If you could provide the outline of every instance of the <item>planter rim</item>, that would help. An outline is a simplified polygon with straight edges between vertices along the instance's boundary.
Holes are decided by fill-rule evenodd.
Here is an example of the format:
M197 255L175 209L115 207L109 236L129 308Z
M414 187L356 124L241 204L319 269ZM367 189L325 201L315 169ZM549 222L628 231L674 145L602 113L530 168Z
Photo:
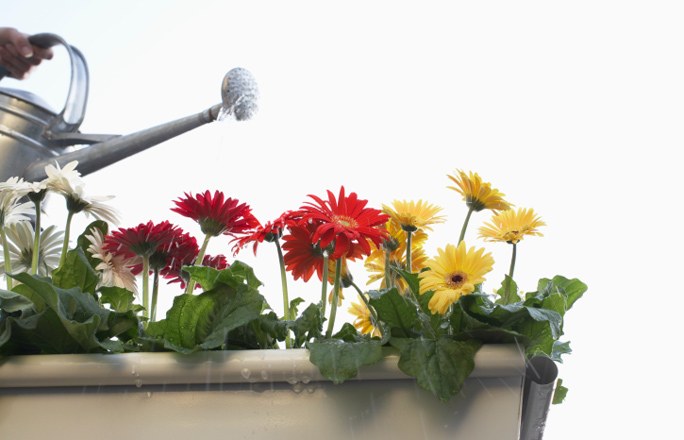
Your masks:
M309 352L305 349L272 349L268 350L235 350L198 352L189 355L169 352L124 353L120 354L23 355L0 358L0 388L86 386L154 385L283 382L293 384L314 381L328 381L309 360ZM517 346L510 344L488 344L481 347L475 358L475 367L470 378L524 376L526 367L525 356ZM375 364L361 367L357 377L351 380L414 379L403 373L397 366L399 356L390 350L381 361Z

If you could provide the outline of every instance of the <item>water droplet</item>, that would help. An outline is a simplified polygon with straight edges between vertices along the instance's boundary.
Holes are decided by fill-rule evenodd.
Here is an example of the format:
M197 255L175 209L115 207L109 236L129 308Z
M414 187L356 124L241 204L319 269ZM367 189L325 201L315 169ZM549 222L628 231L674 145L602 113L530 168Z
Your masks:
M133 366L131 370L131 375L135 375L137 374L136 371L135 366Z
M262 379L264 380L268 380L268 372L265 370L261 370L260 374Z
M241 374L243 378L248 379L250 376L251 375L251 371L247 368L243 368L241 371Z
M314 393L316 388L312 385L308 385L306 388L307 393Z
M296 383L292 385L292 387L293 391L298 394L302 392L304 388L303 384L299 383Z
M153 397L152 396L152 392L147 391L149 392L146 393L146 397L149 398Z
M307 376L302 376L301 381L302 383L307 384L311 381L311 378Z
M138 388L142 387L142 380L140 379L136 379L135 382L135 386Z
M298 383L299 382L297 378L293 376L288 378L287 381L290 385L294 385Z

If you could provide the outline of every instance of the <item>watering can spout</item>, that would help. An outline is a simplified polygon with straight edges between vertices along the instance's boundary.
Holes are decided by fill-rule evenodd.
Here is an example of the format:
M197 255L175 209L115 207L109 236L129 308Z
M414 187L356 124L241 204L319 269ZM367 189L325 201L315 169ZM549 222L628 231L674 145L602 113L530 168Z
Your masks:
M31 163L26 169L23 176L26 181L37 181L46 178L45 167L50 164L57 164L62 167L73 161L78 161L78 170L82 176L99 170L107 166L203 125L216 120L222 108L222 104L218 104L202 112L127 135L113 137L112 139L57 156Z
M86 175L200 126L229 116L239 121L250 119L257 110L258 88L250 72L242 68L234 68L225 74L221 87L221 102L201 112L134 133L121 136L82 134L78 130L84 115L88 91L88 74L86 62L79 51L54 34L39 34L29 37L33 44L49 47L56 44L64 45L71 58L72 77L66 105L60 114L53 113L36 97L29 93L8 89L0 89L0 182L17 175L29 181L37 181L46 178L45 166L58 164L61 168L73 161L78 161L78 170L82 175ZM87 145L72 152L71 145ZM0 67L0 80L4 74Z

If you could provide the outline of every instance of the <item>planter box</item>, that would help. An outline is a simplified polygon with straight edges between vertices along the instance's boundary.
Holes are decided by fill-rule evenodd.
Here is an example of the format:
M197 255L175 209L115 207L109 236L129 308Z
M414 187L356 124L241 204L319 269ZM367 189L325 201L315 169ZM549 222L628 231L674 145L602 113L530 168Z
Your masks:
M0 360L0 431L3 439L139 439L293 439L311 438L340 439L457 439L502 440L524 438L541 438L552 383L545 393L535 384L530 385L528 366L516 347L507 345L484 346L477 354L475 370L458 396L445 403L420 388L397 368L397 356L389 355L381 363L361 369L358 377L339 385L328 382L308 360L308 351L302 349L286 350L214 351L185 355L170 353L140 353L89 355L49 355L15 356ZM535 399L523 402L525 392ZM542 364L532 368L539 373Z

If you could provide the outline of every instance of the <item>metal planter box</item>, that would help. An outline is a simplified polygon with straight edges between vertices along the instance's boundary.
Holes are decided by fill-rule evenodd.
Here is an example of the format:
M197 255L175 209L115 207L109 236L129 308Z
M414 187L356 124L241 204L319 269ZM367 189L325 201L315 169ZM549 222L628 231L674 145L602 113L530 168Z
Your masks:
M281 350L215 351L183 355L171 353L149 353L17 356L0 359L0 430L3 438L17 440L42 438L63 439L84 439L159 438L167 440L195 438L212 439L300 439L310 437L333 439L462 439L499 440L541 437L553 383L546 374L544 389L529 379L529 366L514 345L487 345L477 353L475 370L459 395L445 403L417 386L414 380L397 369L397 356L389 355L379 364L361 368L357 378L337 385L325 380L308 360L308 351L303 349ZM539 364L534 371L549 367Z

